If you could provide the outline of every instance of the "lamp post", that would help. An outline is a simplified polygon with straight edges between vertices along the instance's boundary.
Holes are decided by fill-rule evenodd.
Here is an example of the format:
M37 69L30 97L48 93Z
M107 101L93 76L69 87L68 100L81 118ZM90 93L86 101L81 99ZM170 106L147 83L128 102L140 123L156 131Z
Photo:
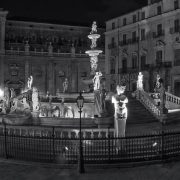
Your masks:
M77 98L77 105L79 109L80 116L79 127L79 154L78 163L78 167L79 173L84 173L85 171L84 167L83 152L82 144L81 129L81 115L84 102L84 96L83 98L82 93L80 90L79 96Z

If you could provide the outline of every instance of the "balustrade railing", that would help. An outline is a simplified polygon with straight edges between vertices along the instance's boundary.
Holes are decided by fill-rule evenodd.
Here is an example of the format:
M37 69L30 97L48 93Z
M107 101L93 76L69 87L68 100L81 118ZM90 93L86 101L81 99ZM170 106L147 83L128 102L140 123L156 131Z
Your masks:
M160 107L158 107L154 100L151 98L147 92L138 90L137 93L139 99L141 103L143 103L144 106L158 119L161 120L161 111Z
M166 97L166 101L168 101L178 105L180 105L180 97L178 97L170 93L167 92L165 93Z

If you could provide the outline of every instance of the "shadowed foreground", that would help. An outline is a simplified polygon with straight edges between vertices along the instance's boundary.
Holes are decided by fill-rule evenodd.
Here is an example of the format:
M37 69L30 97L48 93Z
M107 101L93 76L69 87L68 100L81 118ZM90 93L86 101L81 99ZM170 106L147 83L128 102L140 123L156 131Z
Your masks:
M165 180L169 179L174 180L178 180L180 176L180 163L172 163L160 165L148 165L139 167L129 168L111 168L111 167L106 169L88 168L86 166L86 173L84 174L79 175L76 169L65 169L50 167L45 167L38 165L29 165L9 163L5 162L1 162L0 165L0 179L3 180L55 180L59 179L74 180L81 180L81 179L85 180L100 179L107 180L111 179L116 180L122 179L129 180Z

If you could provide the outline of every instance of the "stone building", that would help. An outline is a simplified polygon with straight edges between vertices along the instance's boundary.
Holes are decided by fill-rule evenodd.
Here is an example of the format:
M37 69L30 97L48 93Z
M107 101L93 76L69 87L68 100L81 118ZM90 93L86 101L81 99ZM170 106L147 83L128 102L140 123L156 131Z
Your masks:
M136 89L136 85L137 75L140 70L144 76L144 89L147 91L153 91L155 78L157 73L162 77L165 83L166 91L169 87L170 91L176 95L180 96L180 34L180 0L148 0L148 5L135 11L131 12L110 20L106 22L105 45L105 67L107 83L109 90L114 90L116 84L119 83L125 82L127 86L127 90L132 91Z
M88 86L82 83L81 79L90 75L90 59L85 53L86 50L90 49L90 43L91 43L87 37L91 30L91 27L87 27L63 25L42 23L10 20L6 19L8 12L1 9L0 12L0 85L3 90L5 86L9 88L14 88L17 94L23 91L27 85L28 78L31 74L33 77L33 86L37 87L41 94L45 94L48 90L53 96L58 92L63 92L63 83L66 77L69 83L68 88L68 92L77 92L81 90L88 90ZM98 29L98 32L102 35L100 40L98 42L98 46L100 49L104 49L104 36L103 38L104 29ZM98 69L104 72L104 54L99 57Z

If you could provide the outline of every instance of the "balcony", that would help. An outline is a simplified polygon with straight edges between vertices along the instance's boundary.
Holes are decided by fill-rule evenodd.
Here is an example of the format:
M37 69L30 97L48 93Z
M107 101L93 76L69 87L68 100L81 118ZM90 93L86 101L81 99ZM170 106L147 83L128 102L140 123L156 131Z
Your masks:
M169 33L170 31L170 34L180 33L180 26L176 27L171 27Z
M153 32L153 38L158 38L165 35L165 34L164 30L157 32Z
M144 71L149 70L150 66L150 64L146 64L142 66L141 65L141 70Z
M111 69L110 72L110 74L115 74L115 69Z
M112 44L108 44L108 49L113 49L117 47L116 44L117 43L110 43Z
M174 66L180 66L180 61L176 60L178 61L174 61Z
M161 60L161 62L158 60L156 60L157 67L162 68L171 68L172 66L172 62L170 61L162 62Z

